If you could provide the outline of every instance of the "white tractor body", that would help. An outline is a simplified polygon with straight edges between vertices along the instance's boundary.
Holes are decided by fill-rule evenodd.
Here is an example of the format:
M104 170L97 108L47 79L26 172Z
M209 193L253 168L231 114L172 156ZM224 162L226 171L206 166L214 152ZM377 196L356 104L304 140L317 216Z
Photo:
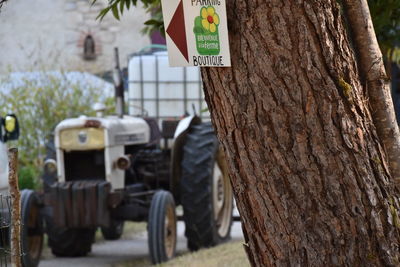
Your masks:
M147 144L150 139L150 128L144 119L127 116L120 118L116 116L112 116L101 118L82 116L78 118L67 119L58 124L55 130L55 139L57 163L57 170L58 182L63 182L67 181L66 177L65 154L67 153L83 151L97 151L103 154L105 180L111 183L112 191L124 188L124 171L116 167L116 161L125 154L124 147L130 145L134 145Z

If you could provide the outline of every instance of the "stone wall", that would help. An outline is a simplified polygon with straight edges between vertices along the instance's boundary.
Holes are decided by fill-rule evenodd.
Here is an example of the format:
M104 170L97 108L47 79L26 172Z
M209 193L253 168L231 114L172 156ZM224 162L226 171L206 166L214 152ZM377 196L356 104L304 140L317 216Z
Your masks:
M0 16L0 45L1 49L0 58L0 75L10 71L51 70L77 70L95 73L110 70L113 66L113 48L119 46L121 66L127 66L127 56L131 53L136 52L150 43L148 36L143 36L140 32L143 27L143 22L147 20L148 16L142 8L132 8L122 16L120 22L109 14L101 21L96 20L98 13L105 6L106 0L102 0L92 6L90 0L13 0L8 2L3 6ZM94 41L95 53L93 59L89 60L84 59L84 41L89 34Z

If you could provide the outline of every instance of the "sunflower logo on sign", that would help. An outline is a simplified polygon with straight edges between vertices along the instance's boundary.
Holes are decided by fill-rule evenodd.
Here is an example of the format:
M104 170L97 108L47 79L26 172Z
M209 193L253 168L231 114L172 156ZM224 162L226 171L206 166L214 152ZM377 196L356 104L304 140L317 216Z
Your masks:
M213 33L217 31L217 28L219 24L219 17L215 10L212 6L208 7L203 7L200 12L201 13L202 21L202 25L204 29L208 30Z
M195 18L193 31L195 35L196 39L196 46L197 50L200 55L219 55L220 51L219 37L218 28L220 22L219 15L215 12L215 8L212 6L205 7L205 6L200 9L200 15Z

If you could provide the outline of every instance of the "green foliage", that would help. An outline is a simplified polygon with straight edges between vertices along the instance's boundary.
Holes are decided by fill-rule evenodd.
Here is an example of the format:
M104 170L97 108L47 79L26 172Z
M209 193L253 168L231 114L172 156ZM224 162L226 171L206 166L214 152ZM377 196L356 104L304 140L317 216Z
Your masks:
M145 28L141 31L145 34L150 34L155 31L159 31L160 33L164 35L164 26L161 7L161 0L140 0L147 12L151 14L151 19L144 22ZM112 14L118 21L123 14L124 9L129 10L131 6L136 6L138 0L108 0L108 6L101 11L97 17L97 19L103 19L105 15L106 15L111 11ZM92 5L98 1L96 0L92 0Z
M372 18L379 42L383 45L390 47L392 47L394 43L398 43L400 40L400 0L368 0Z
M395 47L389 50L387 54L388 54L387 58L390 58L392 62L399 64L400 64L400 47L396 46L398 47Z
M38 189L40 183L38 177L39 177L39 173L37 168L31 165L30 165L19 168L18 177L18 181L20 190L25 189Z
M378 40L382 51L385 57L391 60L400 62L400 52L393 51L399 47L400 47L400 0L368 0L370 10ZM149 34L156 30L165 35L161 8L161 4L160 0L139 0L144 6L148 13L151 13L152 18L144 23L145 25L142 33ZM114 17L119 20L125 8L128 10L132 6L136 6L138 0L109 0L108 6L100 12L98 18L102 19L105 15L111 11ZM92 5L98 0L93 0ZM195 31L201 29L195 27Z
M400 45L400 0L368 0L369 5L372 18L377 37L382 51L385 57L393 61L398 61L398 56L394 53L393 49L397 49Z
M150 35L151 34L155 31L159 31L164 37L165 35L165 31L162 13L161 7L160 0L156 0L148 9L147 7L147 12L151 14L152 19L149 20L144 23L146 25L142 31L142 33Z
M120 19L120 15L122 15L125 7L128 11L131 6L135 6L137 4L137 0L109 0L108 6L100 12L97 18L98 19L103 19L106 14L110 11L111 11L115 18L118 20ZM93 0L92 5L95 4L96 0Z
M18 146L19 152L20 171L21 188L28 188L35 187L35 180L41 170L43 161L46 155L45 145L51 136L56 125L64 119L81 115L96 115L92 110L93 104L101 100L102 88L97 88L86 86L83 90L78 82L75 84L67 80L65 76L56 76L44 73L40 76L45 78L45 82L38 83L36 80L24 80L22 84L14 86L11 90L0 91L0 115L11 111L17 115L20 127L20 139L10 146ZM7 83L7 78L0 81ZM107 100L107 104L110 105L112 101Z

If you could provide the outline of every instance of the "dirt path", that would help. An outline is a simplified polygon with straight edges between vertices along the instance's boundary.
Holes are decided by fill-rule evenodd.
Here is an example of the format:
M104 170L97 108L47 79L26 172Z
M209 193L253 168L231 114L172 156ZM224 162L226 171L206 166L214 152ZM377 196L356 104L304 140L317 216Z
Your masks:
M141 267L150 265L148 257L147 233L141 233L134 236L125 234L121 240L113 241L106 241L95 243L92 248L92 252L87 257L73 258L55 258L50 253L46 253L45 257L41 262L39 266L42 267L85 267L89 266L104 267L140 266ZM186 239L184 236L184 226L183 222L178 222L178 234L177 253L182 254L187 251L186 244ZM232 240L239 240L243 239L241 227L239 222L235 222L232 227Z

